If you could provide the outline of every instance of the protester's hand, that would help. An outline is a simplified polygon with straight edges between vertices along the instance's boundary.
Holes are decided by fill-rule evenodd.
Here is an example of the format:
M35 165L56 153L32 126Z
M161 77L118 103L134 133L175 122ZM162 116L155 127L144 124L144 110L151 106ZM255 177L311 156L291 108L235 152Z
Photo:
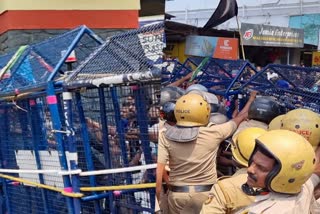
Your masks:
M193 73L194 72L192 72L188 73L185 77L187 81L188 80L192 77Z
M258 94L258 91L252 90L250 93L250 98L248 98L254 100L255 99L257 94Z

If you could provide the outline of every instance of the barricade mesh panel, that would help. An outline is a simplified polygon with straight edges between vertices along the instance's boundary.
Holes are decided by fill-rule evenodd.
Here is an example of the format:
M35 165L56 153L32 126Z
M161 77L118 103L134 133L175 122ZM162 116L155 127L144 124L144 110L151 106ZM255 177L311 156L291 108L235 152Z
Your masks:
M66 56L66 52L75 42L76 44L73 49L75 52L76 61L71 64L75 68L95 50L100 44L95 40L83 31L84 27L80 27L71 31L43 42L19 48L15 53L2 58L14 62L4 72L0 85L1 94L12 92L16 90L21 91L27 90L31 91L32 88L44 88L50 77L54 72L56 68L57 70L55 77L56 80L63 79L68 68L68 63L63 63L59 68L59 62Z
M228 117L231 117L231 113L234 109L234 101L238 98L238 94L245 95L240 97L245 101L249 91L253 89L259 91L260 95L269 95L273 96L288 110L296 108L308 108L319 113L320 109L320 96L319 87L320 69L282 65L271 64L265 67L262 71L258 71L254 66L247 61L239 60L226 60L210 58L199 70L194 80L198 83L202 84L207 87L209 91L217 95L221 95L229 101L233 101L225 107L229 113ZM194 71L194 66L199 66L204 59L202 58L189 58L181 65L180 70L174 70L170 82L174 81L189 73L187 67L191 64Z
M6 66L6 65L14 54L16 52L14 51L9 53L8 53L4 55L0 56L0 67L1 69Z
M283 105L289 110L297 108L307 108L312 110L318 113L320 112L320 81L319 83L320 75L320 68L309 68L292 66L278 65L268 65L250 81L247 84L245 88L249 88L259 90L261 94L270 95L276 97L279 102Z
M209 88L216 93L222 92L228 89L234 80L235 82L233 85L232 90L239 87L248 81L255 72L246 61L240 60L234 61L236 60L228 60L210 59L207 64L203 68L203 73L197 76L197 80L201 83L201 82ZM212 83L207 83L210 81Z
M192 71L186 68L185 64L181 64L181 63L175 60L165 60L163 64L162 73L162 79L161 84L164 85L168 84L176 80L180 77Z
M158 114L157 99L154 92L159 90L160 82L153 82L147 85L120 86L113 88L90 89L80 94L86 123L88 129L90 149L94 166L94 170L112 169L156 163L156 148L158 129ZM115 209L122 213L129 213L133 211L144 211L151 213L151 205L154 201L154 189L131 190L125 190L115 195L111 190L110 194L112 195L115 207L110 208L109 198L98 201L105 212L111 212L111 209ZM96 181L97 186L106 186L145 183L150 183L155 182L155 170L144 170L125 173L118 173L94 176ZM78 145L79 167L83 170L87 169L86 162L89 157L82 156L85 152L83 146ZM93 210L93 202L83 203L83 210ZM88 177L81 177L81 186L90 186ZM104 96L101 101L101 92ZM141 127L144 123L145 127Z
M68 78L67 82L78 81L116 75L150 71L158 67L156 66L162 63L162 50L164 46L164 27L163 23L159 23L143 27L137 30L133 30L113 36L107 39L106 43L93 54L87 61L91 63L85 63L77 69L77 71Z
M2 168L15 169L35 170L40 168L45 169L53 169L60 170L60 165L58 155L54 139L52 135L52 129L50 116L48 108L41 97L36 100L21 100L14 105L10 103L1 105L1 117L0 121L2 129L0 133L1 155ZM67 213L66 203L65 198L59 193L37 188L17 182L11 181L3 185L3 191L7 198L9 206L7 209L12 213ZM63 188L61 176L53 175L43 175L24 173L17 174L11 176L19 177L26 180L57 187Z
M89 187L155 183L155 169L147 169L118 173L84 176L78 174L61 176L62 171L79 169L83 172L147 165L156 163L156 145L158 133L158 98L155 93L160 91L160 72L162 61L162 49L164 45L163 24L157 24L148 26L111 37L102 47L84 28L79 28L57 37L35 45L21 47L10 55L0 58L0 63L3 67L0 84L1 109L0 123L3 128L0 132L1 161L3 169L31 170L17 173L3 173L22 179L18 182L8 178L2 179L3 197L7 200L5 211L11 213L66 213L70 212L93 213L153 213L155 201L155 188L149 188L114 191L77 191L78 188ZM110 75L146 73L144 72L154 72L159 75L153 75L146 81L128 78L123 82L104 84L98 88L74 88L70 91L72 100L68 101L69 93L62 94L62 87L68 75L71 80L94 79ZM74 49L77 61L70 63L65 61L66 56L65 51ZM62 194L63 189L71 194L82 192L82 199L73 199ZM27 181L45 185L39 188L27 183ZM41 173L33 173L39 169L48 171ZM53 187L56 191L45 189ZM18 96L11 96L15 92ZM51 86L51 78L54 82Z

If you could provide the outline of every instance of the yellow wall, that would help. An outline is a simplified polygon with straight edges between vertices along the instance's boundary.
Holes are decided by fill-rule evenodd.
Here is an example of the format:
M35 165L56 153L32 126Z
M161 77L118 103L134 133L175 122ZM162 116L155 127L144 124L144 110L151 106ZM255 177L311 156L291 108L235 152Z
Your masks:
M172 57L176 57L178 58L180 62L184 62L187 58L188 56L184 54L185 50L185 42L180 42L182 43L169 43L168 42L167 47L164 52L165 52L165 54Z
M140 0L1 0L0 7L0 13L9 10L140 10Z

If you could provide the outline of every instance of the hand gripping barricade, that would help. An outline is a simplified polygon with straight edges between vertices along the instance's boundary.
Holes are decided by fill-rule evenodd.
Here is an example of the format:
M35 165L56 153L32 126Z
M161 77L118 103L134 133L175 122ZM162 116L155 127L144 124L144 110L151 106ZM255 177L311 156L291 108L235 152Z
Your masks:
M152 213L154 209L155 191L154 174L156 151L156 141L158 109L155 92L160 90L161 63L162 50L164 43L163 24L159 23L109 37L105 43L90 30L84 26L38 44L31 45L13 52L0 58L0 64L3 65L0 98L1 123L3 128L0 133L1 158L2 198L4 203L3 210L8 213L125 213L133 212ZM77 59L70 62L69 57L74 50Z

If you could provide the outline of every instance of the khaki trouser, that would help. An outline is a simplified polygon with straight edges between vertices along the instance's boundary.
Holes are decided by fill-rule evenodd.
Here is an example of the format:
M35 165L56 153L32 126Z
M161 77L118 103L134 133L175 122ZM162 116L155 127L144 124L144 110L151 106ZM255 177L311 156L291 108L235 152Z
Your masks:
M160 197L159 206L163 214L169 214L168 199L168 193L164 193L163 190L160 195Z
M203 204L207 199L209 194L209 190L208 192L175 192L169 191L168 198L169 210L169 214L199 214L201 210Z

